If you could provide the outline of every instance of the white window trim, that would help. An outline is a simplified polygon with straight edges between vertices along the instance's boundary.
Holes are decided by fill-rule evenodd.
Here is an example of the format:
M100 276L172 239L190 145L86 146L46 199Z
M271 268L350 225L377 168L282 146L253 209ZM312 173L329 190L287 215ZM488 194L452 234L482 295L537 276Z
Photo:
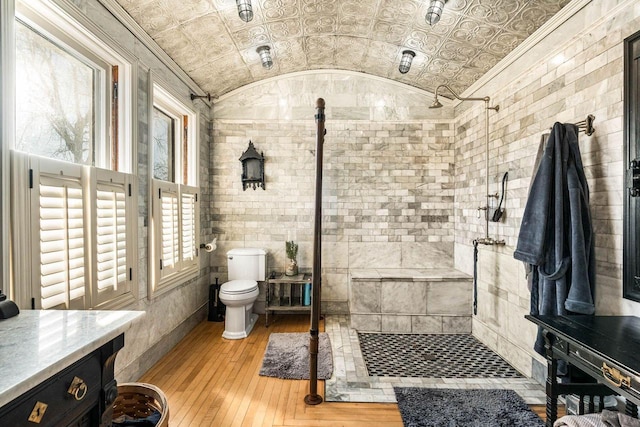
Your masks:
M148 298L153 299L199 276L199 247L195 248L196 254L195 259L189 262L179 261L178 266L168 274L164 274L160 268L161 246L160 231L159 227L161 219L161 198L163 189L177 194L177 199L181 200L183 192L187 193L199 193L199 124L197 113L180 100L182 96L168 89L169 85L165 83L150 71L149 74L149 96L148 101L149 133L149 195L149 260ZM190 150L188 164L193 166L188 172L189 185L184 184L182 166L174 168L175 182L167 182L153 178L153 121L152 116L153 108L158 105L166 112L173 116L184 115L189 116L188 137ZM200 198L198 194L196 206L196 243L199 239L200 231ZM174 162L178 165L182 165L181 149L176 149L174 156ZM179 203L179 230L182 226L182 220L181 203ZM182 240L179 244L179 254L182 254Z
M0 141L13 141L15 137L15 53L14 20L15 13L13 1L0 1ZM9 148L7 143L0 143L0 254L0 259L4 260L0 264L0 289L11 299L15 300L15 293L10 280L10 271L11 259L10 242L11 236L9 224L10 208L9 173L10 169Z

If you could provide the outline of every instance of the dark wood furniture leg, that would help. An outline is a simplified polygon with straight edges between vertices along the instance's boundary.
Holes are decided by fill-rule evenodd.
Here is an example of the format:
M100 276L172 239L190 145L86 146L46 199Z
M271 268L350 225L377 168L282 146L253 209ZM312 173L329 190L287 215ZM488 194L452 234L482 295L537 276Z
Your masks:
M546 384L546 427L552 427L557 418L558 385L557 382L557 360L553 356L553 342L555 337L547 331L543 329L543 335L545 342L546 357L548 366L548 372Z

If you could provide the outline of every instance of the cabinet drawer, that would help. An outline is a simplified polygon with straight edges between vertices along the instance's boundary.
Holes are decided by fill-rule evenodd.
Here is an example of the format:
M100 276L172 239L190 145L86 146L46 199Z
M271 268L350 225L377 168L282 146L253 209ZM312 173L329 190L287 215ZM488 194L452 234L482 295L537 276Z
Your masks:
M82 415L98 404L101 386L101 365L97 355L91 354L55 375L3 407L0 413L0 424L10 426L53 426L63 418L68 420ZM28 420L32 413L40 415L40 423ZM77 387L69 392L71 386L76 377L81 381L76 380Z
M625 390L635 397L640 398L640 379L615 363L589 351L579 346L568 344L565 345L569 363L578 362L585 371L591 376L603 384L611 386L615 389Z

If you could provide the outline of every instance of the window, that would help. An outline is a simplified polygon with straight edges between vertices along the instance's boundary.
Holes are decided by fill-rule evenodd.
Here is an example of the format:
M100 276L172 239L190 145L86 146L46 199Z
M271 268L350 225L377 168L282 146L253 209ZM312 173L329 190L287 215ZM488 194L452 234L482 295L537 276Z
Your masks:
M82 61L58 46L19 20L16 24L16 90L20 95L16 101L16 134L15 149L21 151L80 164L95 165L95 147L94 117L96 113L96 104L101 91L97 83L101 78L101 70Z
M52 3L35 0L23 0L16 3L15 35L16 99L16 135L11 152L12 234L15 293L20 305L36 308L77 309L122 307L135 301L134 268L136 261L136 181L130 173L132 169L131 88L131 60L117 53Z
M39 0L19 0L16 4L15 38L16 44L16 133L14 149L51 158L128 173L132 173L135 159L132 144L133 139L131 122L133 103L132 104L133 58L129 55L116 52L53 4Z
M199 227L199 209L197 173L196 115L176 98L155 82L152 87L153 95L151 135L151 155L150 166L152 171L151 190L152 198L150 245L152 252L150 259L150 296L165 291L180 283L197 276L199 269L198 245Z
M175 177L173 169L174 161L175 124L176 120L156 107L153 107L153 178L170 182L174 182Z

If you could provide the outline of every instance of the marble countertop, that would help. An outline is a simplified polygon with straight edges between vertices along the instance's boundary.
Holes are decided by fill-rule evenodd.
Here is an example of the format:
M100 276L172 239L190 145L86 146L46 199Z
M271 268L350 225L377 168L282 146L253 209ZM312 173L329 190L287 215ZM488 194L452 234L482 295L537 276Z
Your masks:
M6 404L91 352L128 329L131 322L144 315L143 311L53 310L23 310L15 317L0 321L0 407Z

